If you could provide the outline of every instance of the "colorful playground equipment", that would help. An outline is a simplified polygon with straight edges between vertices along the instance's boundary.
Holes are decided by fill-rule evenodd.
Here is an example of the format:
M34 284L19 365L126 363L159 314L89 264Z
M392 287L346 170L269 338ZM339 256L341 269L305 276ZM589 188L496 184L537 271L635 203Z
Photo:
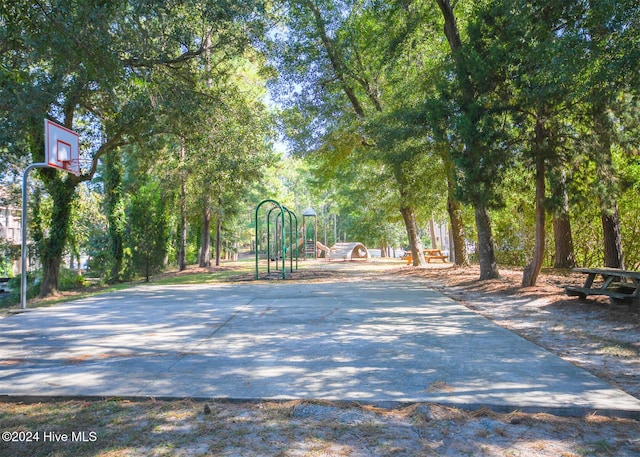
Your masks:
M309 258L316 259L323 255L326 260L341 260L345 261L356 260L370 260L371 256L368 250L361 242L340 242L335 244L330 248L321 243L317 239L317 216L313 208L307 208L303 214L303 224L300 239L298 229L298 220L295 214L275 200L267 199L257 205L255 212L255 278L259 279L260 254L267 260L267 274L271 274L271 265L274 261L276 271L281 271L282 279L286 279L287 265L286 267L287 255L289 259L289 272L293 273L293 260L295 252L295 268L298 269L299 249L303 250L305 259ZM266 224L266 233L260 230L260 210L264 206L264 212L262 216ZM280 270L280 260L282 260L282 267ZM309 224L308 219L313 219Z

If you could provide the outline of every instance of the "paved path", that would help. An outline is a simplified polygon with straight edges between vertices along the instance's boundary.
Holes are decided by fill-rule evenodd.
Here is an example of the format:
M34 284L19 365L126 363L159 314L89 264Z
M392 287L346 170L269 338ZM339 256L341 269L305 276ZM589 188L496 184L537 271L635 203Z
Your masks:
M486 404L495 408L574 414L596 411L640 418L640 401L416 282L373 280L335 283L279 281L228 285L144 286L47 308L36 309L0 319L0 397L102 396L223 398L236 399L311 399L353 400L391 406L403 402L436 402L471 408Z

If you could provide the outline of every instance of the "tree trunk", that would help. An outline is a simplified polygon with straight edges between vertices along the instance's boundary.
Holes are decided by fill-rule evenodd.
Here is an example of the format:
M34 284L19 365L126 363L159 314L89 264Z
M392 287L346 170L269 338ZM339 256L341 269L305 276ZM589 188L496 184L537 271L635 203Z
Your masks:
M543 154L538 153L536 159L536 212L535 235L535 243L533 257L531 261L524 269L522 281L522 287L531 287L535 285L543 264L545 248L545 233L546 213L544 205L545 197L545 160Z
M465 242L464 227L462 219L462 210L459 202L452 197L452 192L450 192L448 197L447 206L450 221L451 229L450 231L454 249L453 258L455 265L460 266L468 265L469 263L468 255Z
M555 253L554 268L572 268L576 266L572 237L571 223L569 213L569 205L568 194L566 184L566 173L563 168L562 170L556 170L556 173L549 173L550 183L552 187L553 200L556 206L553 212L553 222Z
M613 208L608 208L601 213L601 218L604 236L604 250L605 266L608 267L625 269L622 253L622 245L620 221L617 205Z
M464 266L469 264L469 260L466 246L461 204L455 197L455 189L456 185L454 177L455 169L455 165L451 156L451 149L450 144L442 147L441 154L445 166L445 170L447 179L447 207L450 223L450 240L453 244L453 252L450 258L457 266Z
M59 272L61 261L61 256L48 256L42 260L43 274L43 279L40 290L40 297L45 297L58 295Z
M145 253L144 261L145 281L147 283L148 283L151 275L151 267L152 263L150 255L146 254Z
M476 96L471 77L465 67L461 52L462 44L456 19L451 2L447 0L436 0L444 19L444 33L449 45L456 70L462 96L461 105L461 110L468 115L473 111L472 106L475 102ZM471 199L474 204L474 208L478 238L478 255L480 266L480 280L498 278L499 276L495 255L494 241L492 235L490 216L485 203L483 203L484 197L482 187ZM475 131L475 124L471 123L475 133L470 133L464 139L465 145L469 150L477 153L476 149L480 147L477 143L477 137L479 132ZM462 249L458 245L457 250Z
M437 240L435 229L435 226L433 217L431 217L429 221L430 234L431 242L431 248L434 249L438 249Z
M180 237L179 241L180 245L178 256L179 271L184 271L187 267L186 257L187 219L187 207L186 200L187 196L186 183L187 178L185 169L186 148L184 138L181 138L181 145L180 156L181 168L180 179L181 183L180 206L180 218L181 222L180 227Z
M221 263L222 240L221 232L222 234L222 218L219 214L217 221L216 234L216 258L215 265L220 267Z
M410 247L412 253L413 263L414 266L419 266L426 267L426 262L423 253L423 246L420 237L415 215L413 208L404 205L400 210L404 220L409 239Z
M620 222L616 194L615 178L611 150L611 126L606 111L605 103L595 103L594 126L598 141L597 148L595 152L596 174L597 180L602 189L599 196L601 217L604 241L604 262L606 267L624 268Z
M494 244L492 233L490 216L488 210L483 205L477 204L474 210L478 237L478 253L480 268L480 280L494 279L499 278L499 274L497 264L495 257Z
M51 219L51 225L48 238L44 239L41 254L41 260L43 268L43 278L40 290L40 296L44 297L57 294L58 290L59 269L62 262L62 257L69 233L71 208L75 192L75 185L68 175L63 180L56 170L42 170L43 174L46 174L45 185L53 201Z
M202 235L200 255L199 262L199 267L208 267L211 265L210 256L210 224L211 214L209 206L208 201L203 210L202 227Z
M553 217L554 240L555 250L554 268L566 269L575 267L576 265L575 256L573 246L571 222L568 213L563 213L557 214Z

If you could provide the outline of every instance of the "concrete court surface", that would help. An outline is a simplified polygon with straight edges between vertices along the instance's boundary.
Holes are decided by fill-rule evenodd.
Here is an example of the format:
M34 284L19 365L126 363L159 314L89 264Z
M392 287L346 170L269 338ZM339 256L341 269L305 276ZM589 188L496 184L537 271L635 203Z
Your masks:
M593 411L640 418L640 401L413 280L398 281L380 280L345 281L341 283L281 281L214 285L142 286L46 308L35 309L0 319L0 400L57 397L177 397L251 400L262 399L309 399L350 400L389 406L407 402L434 402L466 408L489 406L501 410L546 411L558 414L580 415Z

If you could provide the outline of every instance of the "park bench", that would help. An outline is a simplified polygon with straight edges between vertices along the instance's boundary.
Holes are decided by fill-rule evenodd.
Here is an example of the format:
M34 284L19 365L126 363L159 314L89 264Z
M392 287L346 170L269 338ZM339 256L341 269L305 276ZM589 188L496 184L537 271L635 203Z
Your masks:
M429 263L433 260L437 259L441 260L446 263L448 256L442 254L441 249L424 249L423 252L424 257L427 263ZM410 265L412 262L412 254L409 250L402 258L407 261L407 265Z
M0 293L5 291L7 284L10 279L11 278L5 277L0 277Z
M633 271L607 267L603 268L577 268L572 271L587 275L583 287L570 285L565 287L566 294L570 296L576 296L583 299L590 295L600 295L609 297L612 303L640 303L640 271ZM595 282L599 275L603 281Z

